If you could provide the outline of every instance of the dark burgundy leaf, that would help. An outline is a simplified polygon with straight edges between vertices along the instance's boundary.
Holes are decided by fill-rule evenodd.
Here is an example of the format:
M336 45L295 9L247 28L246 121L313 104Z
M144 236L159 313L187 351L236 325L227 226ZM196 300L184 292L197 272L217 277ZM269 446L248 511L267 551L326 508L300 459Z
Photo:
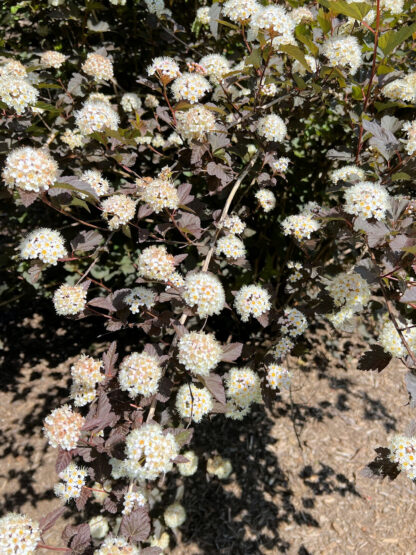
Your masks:
M209 162L206 168L208 174L216 177L220 180L223 185L228 183L232 180L232 176L229 169L226 165L213 162Z
M113 370L118 358L117 349L117 342L113 341L110 346L107 352L103 354L102 358L104 366L106 376L114 375Z
M179 200L179 204L184 205L188 204L190 202L194 199L194 196L189 194L193 186L189 183L184 183L178 186L177 192Z
M105 310L107 310L113 313L115 309L111 301L111 295L109 295L105 297L96 297L88 301L88 305L90 305L97 308L101 308Z
M416 377L413 373L409 372L407 372L405 376L405 384L411 399L410 404L411 408L415 408L416 406Z
M30 206L38 197L38 193L25 191L21 189L19 189L19 193L20 199L22 203L26 208Z
M114 307L117 311L121 310L127 306L125 302L124 301L125 297L131 292L131 289L122 289L114 291L112 295L112 303Z
M108 320L105 326L108 331L112 332L120 330L123 326L123 322L122 322L118 320Z
M123 516L120 527L120 533L129 541L137 542L144 541L147 539L151 531L150 520L148 513L145 509L141 508L132 512L128 515Z
M230 145L230 141L227 135L222 133L209 133L208 136L208 140L211 146L213 154L214 153L221 148L225 148Z
M256 318L257 320L264 328L268 326L270 322L269 313L270 312L267 312Z
M87 489L88 488L83 487L81 491L81 493L79 497L75 499L75 503L77 508L79 511L83 510L87 502L87 501L92 494L91 490Z
M83 553L86 548L90 545L91 541L91 536L88 522L75 527L77 528L76 532L73 536L70 545L74 553L79 554Z
M379 372L381 371L388 365L392 358L390 354L386 353L383 348L379 345L370 345L371 350L364 353L360 358L358 364L358 369L367 371L372 370L376 370Z
M39 279L42 273L43 267L44 269L44 265L42 262L38 261L34 261L33 263L32 261L30 268L28 269L29 279L32 284L36 283Z
M201 377L205 385L214 397L216 399L222 404L226 404L226 400L224 388L221 376L211 372L208 376Z
M77 454L77 449L69 451L61 449L60 449L58 453L55 465L56 471L58 474L62 472L68 465L71 461L73 457Z
M139 206L138 214L138 218L139 220L144 218L148 216L153 213L153 209L148 205L146 204Z
M108 497L106 497L103 503L103 506L104 510L105 510L112 514L116 514L117 512L117 504L114 500L113 501L109 495Z
M176 428L174 429L169 429L170 432L175 436L175 440L176 442L181 448L190 443L192 439L193 435L193 428L184 429L182 428Z
M370 284L376 282L378 278L377 277L377 272L378 274L377 268L370 259L363 259L359 265L355 266L354 271L358 274Z
M400 302L405 303L415 303L416 301L416 287L408 287L406 291L402 297L400 298Z
M71 243L71 247L73 251L77 251L86 252L95 249L101 242L103 238L100 233L95 230L88 230L90 231L83 230L75 236Z
M377 454L375 459L366 466L361 472L364 477L384 479L385 477L389 477L390 480L394 480L399 475L400 471L398 467L397 463L390 461L390 449L383 447L379 447L375 450Z
M70 190L74 190L79 191L88 195L97 200L99 198L96 192L88 182L78 178L74 176L59 176L59 182L52 189L56 188L65 190L65 185L70 186Z
M66 511L66 507L59 507L50 512L39 520L39 526L43 533L53 527L55 523Z
M223 346L223 352L221 360L225 362L232 362L239 358L241 354L243 346L243 344L241 343L236 342L236 343L227 344Z
M199 217L193 214L181 212L178 220L176 220L179 227L182 232L186 234L191 234L198 239L201 236L202 232L201 226L201 222Z

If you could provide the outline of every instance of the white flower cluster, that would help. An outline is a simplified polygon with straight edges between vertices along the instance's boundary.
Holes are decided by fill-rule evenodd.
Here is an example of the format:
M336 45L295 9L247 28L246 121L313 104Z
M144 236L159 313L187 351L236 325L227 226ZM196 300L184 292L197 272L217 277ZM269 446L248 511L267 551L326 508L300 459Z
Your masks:
M190 140L194 139L199 140L204 140L207 134L207 133L214 132L216 128L216 122L214 113L210 110L201 105L191 107L188 111L182 111L177 113L177 124L176 128L179 135L185 139Z
M406 131L407 135L407 140L405 148L407 153L409 154L409 156L413 155L416 151L416 120L412 122L406 122L403 127L403 130Z
M293 63L292 69L293 73L298 73L303 76L307 74L308 73L314 73L316 72L318 67L316 59L312 56L308 55L305 55L305 60L307 64L308 68L305 67L302 63L297 60L296 59Z
M198 315L202 318L218 314L222 311L225 305L225 293L222 285L220 281L215 275L208 272L200 272L187 275L185 281L185 289L183 295L185 302L191 307L196 306Z
M282 336L279 340L275 346L273 347L272 354L276 359L281 359L285 357L286 357L286 355L290 353L294 346L294 342L286 336Z
M59 69L63 64L66 61L67 57L61 53L56 51L50 51L50 50L42 53L40 58L40 62L43 67L50 68Z
M388 10L393 14L402 14L404 6L404 0L381 0L380 5L381 9Z
M267 213L274 209L276 205L276 198L273 192L265 188L261 188L256 192L255 197L258 201L263 210Z
M179 452L179 448L172 433L168 432L164 433L160 425L156 423L147 423L141 427L130 432L126 439L126 451L127 458L122 464L125 474L133 479L146 480L155 480L160 474L169 472L173 466L172 460L175 459Z
M416 72L412 72L403 78L394 80L383 87L382 92L384 96L393 100L397 100L414 103L416 102Z
M134 352L124 358L120 366L120 370L117 377L120 384L120 390L128 392L129 396L133 399L139 395L146 397L150 396L156 393L158 388L159 382L162 376L162 369L157 358L145 352L140 353Z
M213 84L218 84L230 70L231 66L231 62L223 56L219 54L210 54L202 58L199 63L205 70L210 79Z
M351 215L360 216L364 218L374 218L377 220L383 220L387 211L390 206L390 198L386 189L380 184L366 181L362 181L345 190L344 194L345 202L345 211Z
M212 87L206 78L199 74L195 73L184 73L173 82L171 86L172 93L176 101L185 100L192 104L197 103L206 93L210 91Z
M81 180L85 181L88 183L98 196L102 196L108 194L110 188L110 184L108 180L102 176L102 173L98 170L88 170L84 171L81 175Z
M22 63L17 60L12 59L0 67L0 77L14 77L23 78L27 77L27 71L25 67Z
M168 506L164 512L164 515L163 515L165 523L169 528L176 528L180 526L185 522L186 518L186 512L183 506L178 503L173 504Z
M59 259L63 258L68 254L64 244L64 240L60 233L54 230L46 228L41 228L33 231L22 241L19 247L20 251L20 257L25 260L32 259L38 259L47 264L55 265Z
M88 100L81 109L75 113L76 124L79 130L82 135L88 135L95 132L100 132L108 128L112 130L117 130L119 123L119 117L117 113L108 102L101 100Z
M310 238L311 234L319 229L320 225L311 213L307 212L303 214L291 215L284 219L282 223L283 231L284 235L294 235L297 239L301 241Z
M235 215L229 215L225 217L221 224L221 229L225 229L231 234L235 235L239 235L243 233L246 225L238 216L234 214Z
M201 421L203 417L211 411L213 407L213 401L212 396L208 389L204 387L198 387L192 383L190 384L183 384L178 390L176 398L176 408L182 419L190 419L198 424Z
M310 9L304 6L301 6L301 7L293 9L290 13L290 15L294 21L298 24L304 21L313 21L314 17Z
M70 462L66 468L57 475L63 481L55 485L54 490L55 495L65 501L78 498L80 496L88 474L87 468L82 467L78 467L74 462Z
M167 208L171 210L177 209L179 205L179 199L177 189L171 180L164 179L156 178L158 179L153 179L149 182L141 181L140 194L141 200L149 205L156 214Z
M85 137L77 131L66 129L64 133L60 137L61 141L68 145L71 150L78 148L83 146L85 141Z
M74 401L74 406L83 406L95 399L96 395L96 384L100 383L105 379L105 375L101 372L102 368L102 362L86 355L82 355L71 367L71 374L73 381L71 389L70 396Z
M299 262L289 261L287 264L288 269L295 270L289 275L288 280L291 283L295 283L300 280L303 276L301 272L302 268L302 264Z
M142 103L140 97L135 93L124 93L121 99L121 105L123 109L126 113L129 113L138 111L141 107Z
M102 540L105 536L106 537L110 529L108 519L102 515L98 515L91 518L88 522L89 527L92 539Z
M334 67L340 66L345 67L349 66L351 75L354 75L358 69L362 64L362 57L360 44L355 36L333 36L325 41L322 48L322 53L328 60L329 66Z
M111 230L116 230L125 225L135 217L137 201L124 194L115 194L101 202L102 213L102 217L108 221L108 225Z
M149 76L156 75L159 80L165 85L180 76L181 72L180 72L178 64L172 58L168 57L157 57L153 59L153 60L151 65L147 67L147 72Z
M391 461L397 463L401 471L406 472L407 476L413 481L416 477L416 437L409 437L402 435L396 435L391 440L389 448Z
M138 274L142 277L149 280L167 281L175 269L174 257L168 253L165 246L161 245L162 246L151 246L146 248L140 253L138 261Z
M178 463L178 470L182 476L189 476L193 475L197 471L198 465L198 457L193 450L189 450L185 452L184 451L183 456L189 461L181 463Z
M148 108L152 108L152 109L156 108L159 104L159 101L156 96L151 94L147 94L145 98L145 106Z
M112 79L114 75L113 69L113 65L110 59L106 57L96 53L89 53L86 60L82 66L82 70L88 75L92 77L97 81L102 80L107 81Z
M124 298L124 302L129 306L130 310L133 314L140 312L142 306L151 309L155 305L156 299L156 293L147 287L139 286L140 287L133 288L129 294Z
M10 108L14 109L19 116L25 111L27 107L32 106L37 102L39 93L26 79L4 71L0 76L0 100Z
M355 311L362 310L369 301L370 300L371 292L368 284L359 274L355 273L349 274L344 272L337 275L326 288L333 299L336 306L340 307L346 305L351 309Z
M394 357L400 358L405 357L408 353L406 348L402 341L400 336L392 321L387 321L383 327L379 339L383 349ZM406 321L404 327L400 322L399 324L404 338L412 351L416 351L416 329L410 321ZM407 328L409 329L402 329Z
M210 21L209 10L210 10L209 6L205 6L197 9L196 14L196 21L204 25L209 25Z
M266 83L268 84L263 84L260 89L260 94L266 96L276 96L278 91L277 85L274 83Z
M229 459L225 459L219 455L217 455L207 460L207 473L217 476L220 480L224 480L228 478L232 471L232 467L231 463Z
M282 142L284 139L287 132L287 128L284 122L281 117L276 114L271 114L260 118L257 124L257 130L260 136L265 138L267 141L271 141Z
M293 44L294 40L294 36L293 35L296 24L295 20L291 16L283 7L273 4L264 7L260 7L251 20L250 27L250 31L255 37L261 30L264 34L266 39L273 40L273 45L276 49L280 44Z
M41 531L38 523L25 515L16 513L8 513L0 519L0 551L5 555L28 555L35 552L41 539Z
M76 285L72 286L67 284L62 284L55 292L53 298L54 307L58 315L68 316L69 315L75 315L83 311L86 305L87 291L80 285Z
M147 8L150 13L154 14L159 18L163 15L170 15L171 11L165 7L164 1L162 0L145 0L145 3Z
M360 168L354 165L348 165L333 171L330 175L330 180L336 185L340 180L349 182L362 181L365 179L365 172Z
M172 285L177 288L179 288L184 287L185 283L185 281L182 275L178 272L173 272L169 277L167 280L168 282L167 288L171 287Z
M94 551L94 555L139 555L140 551L137 547L128 543L127 540L121 537L117 537L109 536L104 541L100 548Z
M289 158L285 157L281 157L275 161L272 166L273 170L280 173L285 174L289 166L290 160Z
M10 189L15 188L30 191L38 192L48 190L56 181L58 170L58 166L48 152L42 149L37 149L29 147L22 147L14 150L8 154L2 174L2 176L6 184Z
M246 250L243 242L233 234L229 234L218 239L215 252L219 256L223 254L229 259L233 259L244 258L246 254Z
M68 451L76 448L81 435L81 430L84 424L85 419L81 414L72 411L72 408L68 405L63 405L63 406L53 410L49 416L45 418L43 430L51 446L56 448L58 446L63 449Z
M307 329L308 325L306 318L299 310L293 308L291 309L286 309L282 317L279 321L281 324L281 331L284 335L288 335L294 338L300 335Z
M147 500L142 490L138 490L140 491L135 491L127 492L124 497L123 508L122 515L128 515L133 511L135 507L143 507L147 504Z
M254 403L261 403L262 401L259 376L254 371L247 367L238 369L238 368L231 369L226 379L226 388L227 404L232 408L225 416L236 419L240 419L248 413L250 406Z
M235 295L234 305L237 312L243 322L247 322L251 316L258 318L267 312L271 308L270 295L267 290L259 286L253 284L251 285L244 285Z
M184 335L179 339L178 346L178 359L180 363L184 365L187 370L196 375L200 375L205 376L218 365L221 360L223 352L222 346L216 339L214 335L201 332L194 331Z
M292 374L288 370L280 365L272 363L266 367L266 380L269 387L274 390L278 388L280 390L284 388L289 390L290 386Z
M227 0L223 7L223 14L233 21L237 23L247 23L250 19L260 8L260 4L255 0Z

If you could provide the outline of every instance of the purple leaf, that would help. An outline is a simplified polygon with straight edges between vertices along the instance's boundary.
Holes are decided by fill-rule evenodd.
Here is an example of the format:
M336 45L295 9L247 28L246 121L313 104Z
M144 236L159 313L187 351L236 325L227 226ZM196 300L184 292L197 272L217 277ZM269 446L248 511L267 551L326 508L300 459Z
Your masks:
M405 381L406 387L410 396L411 401L410 402L410 407L415 409L416 405L416 377L413 373L409 372L407 372L405 376Z
M81 491L81 492L80 496L75 499L75 502L76 506L79 511L83 510L87 502L87 501L92 494L91 490L87 489L88 488L83 487ZM84 543L86 542L81 542Z
M162 553L162 549L158 547L148 547L144 549L143 549L140 551L141 555L158 555Z
M19 189L19 193L20 199L22 203L26 208L30 206L38 197L38 193L32 192L28 192L21 189Z
M243 345L242 343L237 342L235 343L227 344L223 346L223 354L221 360L225 362L232 362L234 361L241 356Z
M226 404L226 400L224 388L222 379L218 374L212 373L207 376L201 377L205 385L214 397L216 399L222 404Z
M45 532L54 526L55 522L61 517L66 510L66 507L59 507L50 512L39 520L39 526L43 533Z
M104 366L106 377L113 374L114 367L116 363L118 358L117 349L117 342L113 341L110 346L107 352L103 354L102 358Z
M404 294L400 299L400 302L405 303L412 303L416 302L416 287L408 287Z
M71 242L71 248L75 251L88 252L86 251L94 250L101 242L103 238L100 233L94 230L87 231L83 230L75 236L75 237Z
M69 451L61 449L60 449L58 453L55 465L56 471L58 474L62 472L68 465L76 454L77 454L77 450L76 449Z
M364 353L360 358L358 364L358 369L367 371L376 370L379 372L381 371L388 365L392 358L390 354L386 353L383 348L379 345L370 345L371 350Z
M141 508L132 512L128 515L123 516L120 527L120 533L129 541L137 542L144 541L147 539L151 531L150 520L148 513L145 509Z
M78 554L79 553L83 553L86 548L90 545L91 541L91 536L89 526L87 522L76 527L76 531L72 538L70 545L74 553Z
M194 196L189 194L193 186L189 183L184 183L178 186L177 192L179 200L179 204L184 205L188 204L190 202L194 199Z

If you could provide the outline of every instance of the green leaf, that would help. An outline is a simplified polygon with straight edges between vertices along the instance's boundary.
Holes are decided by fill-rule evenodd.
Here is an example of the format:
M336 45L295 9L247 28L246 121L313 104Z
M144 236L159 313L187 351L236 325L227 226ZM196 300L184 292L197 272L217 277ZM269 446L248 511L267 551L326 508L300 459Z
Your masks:
M319 0L319 3L327 8L336 14L340 13L347 16L361 21L368 13L371 9L371 5L363 2L352 3L350 4L343 0L330 1L328 0Z
M408 181L412 179L411 176L404 172L398 172L394 174L391 176L392 181L399 181L401 180Z
M385 56L387 56L398 46L412 35L416 30L416 23L413 23L412 25L402 28L398 31L389 31L383 34L379 39L378 45L382 50Z
M260 48L256 49L253 49L251 53L245 60L245 66L252 65L257 69L262 65L262 53Z
M296 59L297 60L310 72L310 68L305 58L304 52L299 48L297 46L289 45L280 45L279 50L284 52L286 53L291 57Z
M237 30L240 28L236 25L232 24L229 22L222 20L218 20L218 23L233 29L233 30Z
M352 97L356 100L362 100L363 98L363 94L361 89L359 86L353 85L352 88Z
M316 44L312 41L310 37L306 36L302 31L304 30L300 27L305 27L303 26L298 26L295 31L296 38L304 44L305 44L313 56L317 56L319 52L319 49Z
M35 106L36 107L49 112L52 114L59 114L63 111L54 106L45 102L42 102L40 101L36 103Z
M331 29L331 19L328 14L323 10L319 10L318 17L317 15L317 20L324 34L327 34Z

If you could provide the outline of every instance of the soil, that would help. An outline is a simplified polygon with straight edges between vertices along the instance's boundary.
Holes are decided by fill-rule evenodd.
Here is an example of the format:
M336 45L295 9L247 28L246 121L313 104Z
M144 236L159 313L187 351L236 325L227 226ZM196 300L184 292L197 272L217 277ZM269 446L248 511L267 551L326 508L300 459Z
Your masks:
M308 339L310 354L288 361L294 375L292 392L283 391L270 410L259 406L242 422L234 422L219 416L198 426L192 446L201 455L198 473L186 479L182 502L187 510L187 521L171 539L170 553L177 555L217 554L238 555L286 553L293 554L400 554L416 552L416 533L414 525L415 485L402 474L394 481L376 481L360 476L361 469L375 457L374 449L387 444L392 434L403 432L412 417L403 380L405 369L393 363L381 373L357 371L357 360L365 348L365 340L347 334L334 337L334 331L322 324ZM50 411L67 400L70 365L77 355L89 347L95 334L94 326L84 325L81 331L78 322L63 322L52 315L46 320L28 311L28 317L16 320L12 311L1 316L1 337L3 342L0 405L1 432L0 453L2 464L0 474L1 510L23 512L37 520L59 505L52 489L57 480L54 465L56 452L46 444L42 434L42 422ZM231 460L233 471L229 479L222 481L205 473L206 456L216 452ZM45 538L50 545L61 545L60 532L74 517L60 520ZM172 501L175 495L177 478L173 474L169 479L166 501Z

